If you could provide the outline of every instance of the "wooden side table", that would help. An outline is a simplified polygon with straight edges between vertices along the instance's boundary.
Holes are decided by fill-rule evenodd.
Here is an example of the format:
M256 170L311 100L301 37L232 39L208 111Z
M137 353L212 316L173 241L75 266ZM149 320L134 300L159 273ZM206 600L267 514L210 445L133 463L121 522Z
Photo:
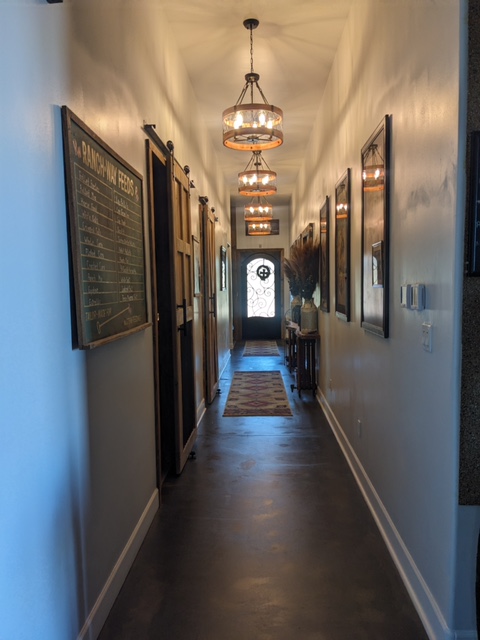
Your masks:
M314 396L317 388L316 379L316 347L319 337L318 333L303 334L297 329L296 334L297 355L296 360L296 385L292 384L291 387L292 391L296 388L300 397L302 390L312 390Z

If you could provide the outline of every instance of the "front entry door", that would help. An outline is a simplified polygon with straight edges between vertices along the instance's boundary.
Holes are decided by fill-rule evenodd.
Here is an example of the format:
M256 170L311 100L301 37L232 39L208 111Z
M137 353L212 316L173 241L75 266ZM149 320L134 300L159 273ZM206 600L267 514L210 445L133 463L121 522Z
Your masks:
M282 318L281 313L281 259L280 251L270 251L268 252L249 252L244 255L241 270L242 296L242 335L244 340L264 339L281 339Z
M160 484L170 470L181 473L197 435L195 403L193 332L193 291L190 202L189 182L182 168L169 152L162 151L149 141L147 147L149 183L149 198L151 213L153 311L157 321L154 330L155 351L154 355L157 407L156 411L158 456Z

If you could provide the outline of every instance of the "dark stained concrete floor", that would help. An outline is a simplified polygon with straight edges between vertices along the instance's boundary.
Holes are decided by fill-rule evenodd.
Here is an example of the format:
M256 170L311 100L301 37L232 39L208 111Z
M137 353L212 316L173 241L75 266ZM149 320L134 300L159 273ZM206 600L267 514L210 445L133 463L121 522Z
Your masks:
M291 393L290 386L294 381L280 357L242 357L243 344L238 346L221 380L221 392L202 420L196 451L197 459L188 462L182 476L168 479L163 486L161 506L100 636L100 640L427 640L427 636L325 418L311 392ZM281 370L294 417L222 418L222 414L234 370Z

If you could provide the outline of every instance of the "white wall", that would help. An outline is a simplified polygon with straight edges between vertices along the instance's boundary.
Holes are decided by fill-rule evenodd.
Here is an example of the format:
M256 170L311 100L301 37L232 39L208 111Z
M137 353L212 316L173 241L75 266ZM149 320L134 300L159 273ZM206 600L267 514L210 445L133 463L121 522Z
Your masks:
M386 2L369 0L354 2L330 76L291 209L299 214L291 231L294 238L319 209L327 194L334 199L334 185L348 167L352 168L352 318L350 324L336 318L334 310L319 316L323 350L319 373L322 403L386 536L432 638L450 638L454 628L465 633L454 637L475 637L473 554L461 556L466 565L460 572L456 563L458 539L468 540L470 550L475 536L474 518L463 517L459 524L457 500L459 408L459 329L464 201L464 114L459 105L459 95L466 87L461 71L460 49L464 47L465 3L454 0ZM392 177L390 251L390 338L385 340L361 330L361 200L360 149L386 113L392 115ZM400 308L400 285L406 282L421 282L427 285L427 309L421 313ZM424 352L421 345L421 323L433 324L433 352ZM332 236L331 281L333 292L334 256ZM357 420L362 422L361 436L357 429ZM455 593L462 593L463 601L459 602Z
M150 329L87 352L72 350L66 219L60 108L64 103L146 178L143 122L154 123L162 140L173 140L179 162L190 165L198 191L192 194L195 233L198 237L197 195L207 193L219 216L218 233L229 236L229 201L211 145L201 127L192 130L196 101L160 10L147 0L128 4L118 0L101 3L91 0L50 5L41 0L25 0L0 3L0 82L2 86L0 172L2 233L0 237L1 288L5 311L0 316L0 425L0 636L13 640L64 640L76 638L88 615L92 613L92 628L84 627L83 636L94 637L158 503L155 474L152 334ZM228 299L220 301L220 335L219 354L224 360L228 351ZM117 574L111 573L122 552L127 555ZM110 577L114 585L98 600Z

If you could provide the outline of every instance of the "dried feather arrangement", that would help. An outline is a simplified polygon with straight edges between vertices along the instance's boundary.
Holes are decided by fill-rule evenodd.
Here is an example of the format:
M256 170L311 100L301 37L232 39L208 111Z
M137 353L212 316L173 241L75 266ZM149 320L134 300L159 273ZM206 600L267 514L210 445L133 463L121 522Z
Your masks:
M290 292L293 297L300 295L301 291L301 284L298 278L298 268L293 259L291 257L290 259L284 258L284 262L283 267L284 273L288 280Z
M291 247L289 259L284 259L284 272L289 282L292 295L298 295L299 292L304 299L311 299L318 283L319 275L319 244L310 239L305 242L294 245ZM294 294L292 288L292 281L297 288L297 293Z

